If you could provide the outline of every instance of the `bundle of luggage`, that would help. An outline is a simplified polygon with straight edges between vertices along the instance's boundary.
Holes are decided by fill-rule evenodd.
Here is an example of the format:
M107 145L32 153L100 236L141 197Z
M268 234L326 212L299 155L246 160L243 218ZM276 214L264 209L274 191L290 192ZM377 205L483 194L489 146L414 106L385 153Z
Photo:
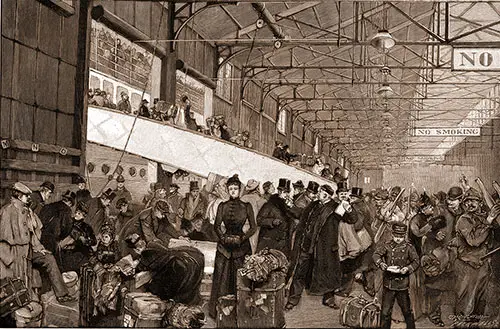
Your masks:
M237 279L237 292L236 296L230 295L219 298L217 308L217 327L247 328L253 327L266 328L281 328L285 326L284 308L286 299L285 297L286 273L288 266L288 262L286 256L280 251L272 249L265 249L260 252L251 256L246 257L244 266L238 270Z
M357 296L351 296L343 300L340 307L340 323L344 326L355 328L368 328L379 327L380 315L381 307L376 298L374 300L370 301L366 299L361 295Z
M122 319L122 323L124 327L141 327L158 328L163 327L186 328L201 328L205 323L205 315L199 306L192 306L176 303L172 301L165 302L158 297L150 293L133 292L125 295L124 302L124 313Z
M286 256L282 252L278 250L266 248L255 254L247 257L246 256L243 268L240 270L241 276L245 277L254 282L263 282L267 280L270 274L274 271L281 271L286 272L288 265L288 261Z
M75 327L79 326L80 312L78 300L62 304L63 303L58 302L56 297L53 291L49 291L41 296L41 300L43 308L42 326L47 327L49 326L54 327ZM69 293L73 297L79 297L79 289L80 285L78 276L76 272L67 272L63 274L63 278Z

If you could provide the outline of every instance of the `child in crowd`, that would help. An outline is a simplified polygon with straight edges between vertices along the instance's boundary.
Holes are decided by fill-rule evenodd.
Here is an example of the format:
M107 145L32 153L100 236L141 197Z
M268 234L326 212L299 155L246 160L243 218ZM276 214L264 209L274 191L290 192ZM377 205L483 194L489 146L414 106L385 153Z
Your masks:
M96 255L99 262L105 267L109 267L113 265L117 261L119 256L118 251L118 244L115 238L115 232L112 224L106 223L102 227L99 241L97 247Z

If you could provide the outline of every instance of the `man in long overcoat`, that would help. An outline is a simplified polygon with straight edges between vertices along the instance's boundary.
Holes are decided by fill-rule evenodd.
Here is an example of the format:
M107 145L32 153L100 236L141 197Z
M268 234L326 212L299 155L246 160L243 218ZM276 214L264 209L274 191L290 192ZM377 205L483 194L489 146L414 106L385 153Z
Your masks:
M85 220L85 222L91 226L93 231L96 236L99 236L101 229L102 225L109 219L109 208L111 203L114 199L116 195L113 191L109 188L98 197L90 199L87 204L89 208L88 214Z
M310 293L316 295L323 295L323 305L334 308L339 308L335 301L335 294L341 285L341 273L338 249L338 229L340 221L345 221L352 224L355 220L350 214L352 210L347 202L338 203L332 200L334 189L328 185L323 185L320 189L319 200L311 203L304 212L300 222L303 227L297 237L297 245L300 250L294 269L293 278L288 302L286 308L291 309L298 304L304 288L308 288Z
M294 226L294 216L286 202L286 200L289 196L290 188L290 180L284 179L279 179L278 193L271 196L267 202L261 208L257 216L257 223L260 228L259 237L257 247L257 252L266 248L280 250L288 257L290 256L291 246L291 239Z
M76 194L67 190L60 201L54 202L44 206L40 212L39 217L43 226L41 233L41 241L45 248L57 256L57 247L59 242L61 241L71 233L73 223L72 216L72 208L74 205Z

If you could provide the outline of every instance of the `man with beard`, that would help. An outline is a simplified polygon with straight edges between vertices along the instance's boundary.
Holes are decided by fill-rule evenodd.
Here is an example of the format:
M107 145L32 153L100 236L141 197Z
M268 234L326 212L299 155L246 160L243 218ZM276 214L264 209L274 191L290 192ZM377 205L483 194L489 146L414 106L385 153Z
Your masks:
M265 248L280 250L288 257L290 257L292 233L294 229L294 215L289 207L286 203L286 199L289 197L291 181L280 177L277 190L278 194L273 194L260 210L257 216L257 223L260 228L259 237L257 247L257 252Z
M149 208L153 206L156 201L161 200L165 200L166 198L166 190L162 182L155 182L153 186L153 191L152 195L148 195L144 197L143 202L145 204L145 208Z
M457 247L457 259L455 262L455 269L457 277L455 290L457 294L455 308L455 315L462 316L465 321L474 320L474 316L480 316L484 314L485 302L485 296L491 272L488 262L484 257L488 251L488 239L491 234L491 225L494 219L493 214L489 216L482 212L482 195L476 190L472 188L464 193L463 202L465 213L461 215L455 225L456 237L451 245Z
M200 189L197 181L190 181L190 192L182 200L178 209L178 215L185 221L190 221L199 218L204 218L206 214L208 205L208 200L200 193Z
M290 310L298 304L303 290L307 288L311 294L323 295L322 305L338 309L338 305L335 301L335 291L341 286L341 278L340 263L338 251L338 228L340 221L355 222L349 213L353 210L347 202L338 203L332 200L335 191L328 185L322 185L319 191L318 200L313 202L306 208L300 221L300 229L297 236L297 246L298 254L296 263L293 270L291 287L286 309Z

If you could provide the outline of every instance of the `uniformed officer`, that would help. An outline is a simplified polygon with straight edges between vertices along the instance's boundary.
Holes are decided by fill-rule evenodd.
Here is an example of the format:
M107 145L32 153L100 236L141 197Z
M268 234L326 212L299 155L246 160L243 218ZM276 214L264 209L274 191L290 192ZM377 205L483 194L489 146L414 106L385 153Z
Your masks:
M392 233L393 237L391 243L379 243L373 256L375 264L384 271L383 282L383 288L381 318L381 328L390 328L392 311L396 299L402 311L408 329L415 329L415 324L414 315L413 315L409 293L409 276L419 267L419 261L417 253L414 247L404 239L407 232L407 226L403 223L397 222L392 225Z

